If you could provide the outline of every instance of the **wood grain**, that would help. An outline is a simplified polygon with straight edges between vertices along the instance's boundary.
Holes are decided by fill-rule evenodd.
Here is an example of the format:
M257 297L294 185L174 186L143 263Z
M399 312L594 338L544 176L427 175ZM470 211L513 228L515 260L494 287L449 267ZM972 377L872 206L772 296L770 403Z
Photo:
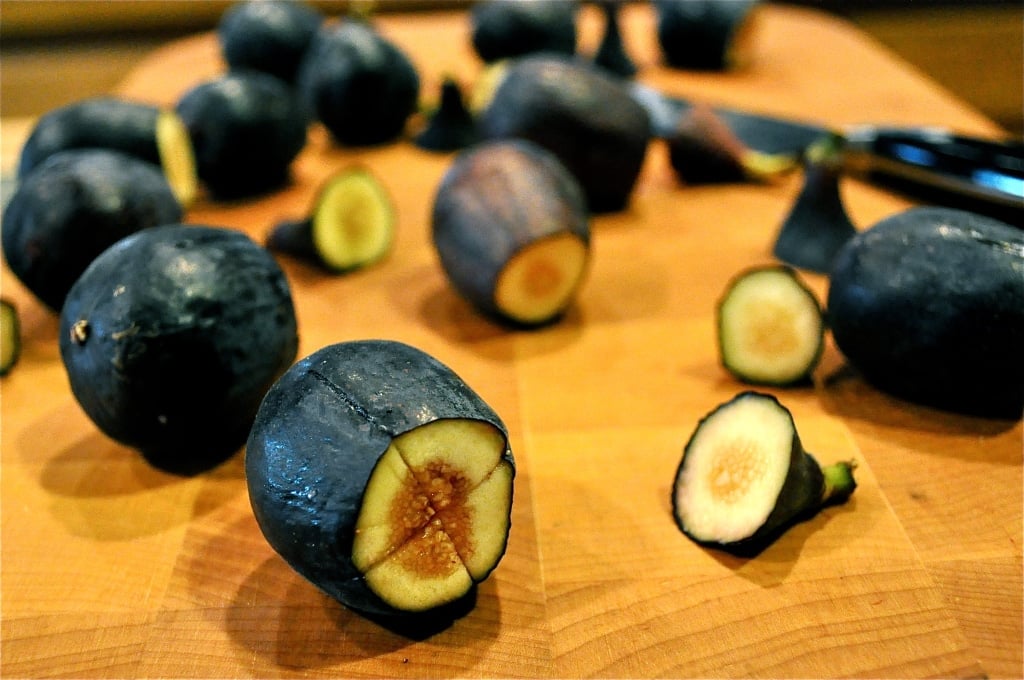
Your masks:
M347 611L295 574L264 542L249 509L240 454L208 474L183 479L151 469L137 454L104 438L80 411L68 389L56 346L56 321L3 269L3 294L19 304L26 334L23 360L2 383L0 531L2 535L2 673L3 677L1015 677L1021 676L1021 424L959 417L906 404L879 393L845 369L842 357L830 343L812 387L774 391L793 412L802 440L823 461L855 459L859 488L851 501L796 527L756 559L736 559L697 547L674 528L669 488L685 442L700 416L743 388L719 368L714 342L714 305L727 280L743 267L768 261L775 230L799 189L798 176L769 186L682 187L671 174L663 147L652 144L634 200L625 212L593 218L593 261L577 302L560 324L533 333L505 329L479 317L448 287L429 243L429 203L451 156L429 154L403 142L368 150L340 150L316 127L287 188L258 200L228 205L200 201L187 220L241 229L261 241L274 221L306 212L320 182L343 165L362 163L384 179L401 216L395 248L384 263L349 276L331 277L282 258L295 295L303 355L342 339L386 336L418 346L451 366L503 416L509 427L519 466L509 550L468 616L424 641L400 636ZM674 92L837 125L866 121L944 124L984 135L998 128L843 23L810 10L768 5L760 16L753 65L739 74L669 72L658 64L650 7L632 3L623 18L628 44L644 80ZM465 15L443 12L380 17L380 28L408 51L423 76L425 98L433 95L444 72L471 83L481 68L470 51ZM223 70L212 34L169 44L138 65L118 92L168 105L193 84ZM905 199L849 179L842 186L850 214L860 226L910 205ZM593 50L601 25L589 6L581 17L581 52ZM817 294L826 292L824 277L806 277Z

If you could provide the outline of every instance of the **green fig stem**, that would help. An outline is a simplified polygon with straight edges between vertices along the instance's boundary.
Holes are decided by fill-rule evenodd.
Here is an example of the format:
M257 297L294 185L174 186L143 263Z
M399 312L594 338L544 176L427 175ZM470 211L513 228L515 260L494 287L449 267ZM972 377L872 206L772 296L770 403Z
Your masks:
M856 462L851 460L840 462L822 467L823 481L822 506L842 503L846 501L854 491L857 485L852 473L856 466Z

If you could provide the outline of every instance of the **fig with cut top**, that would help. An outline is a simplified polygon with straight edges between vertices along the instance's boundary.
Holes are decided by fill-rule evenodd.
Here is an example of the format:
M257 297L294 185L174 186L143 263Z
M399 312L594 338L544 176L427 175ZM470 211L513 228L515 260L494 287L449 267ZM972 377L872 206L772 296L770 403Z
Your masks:
M831 267L826 313L834 341L847 360L867 381L883 391L915 403L969 415L1020 419L1024 408L1024 362L1020 361L1024 338L1024 232L1014 226L973 213L945 207L917 207L888 216L846 241Z
M823 352L825 330L824 315L816 296L791 267L783 265L754 266L741 272L731 280L718 304L717 321L720 358L724 367L742 381L752 384L784 386L808 382Z
M191 205L197 194L199 182L191 139L183 122L174 110L114 96L98 96L80 100L48 111L36 121L20 152L18 170L19 180L23 180L48 157L62 151L88 149L107 149L140 158L161 168L179 203L186 208Z
M93 259L116 241L140 230L180 221L183 211L164 175L157 166L133 156L107 149L73 149L52 154L20 182L3 213L2 243L4 256L13 274L42 302L53 311L59 312L71 287Z
M268 392L254 423L247 445L246 475L252 508L266 540L299 574L350 609L382 622L444 621L471 608L477 584L489 576L505 552L509 531L515 468L506 428L496 413L450 368L419 349L391 340L357 340L329 345L294 364Z
M374 264L387 254L393 241L395 225L395 210L390 196L383 185L368 169L361 167L349 167L336 172L325 181L314 203L311 215L304 219L283 221L276 224L268 237L267 246L270 250L289 254L314 264L332 273L343 273Z
M446 172L436 193L432 214L432 239L446 275L454 288L478 310L503 322L525 326L537 326L557 321L574 299L589 264L590 229L585 200L577 182L552 153L529 141L512 139L483 143L459 154Z
M193 474L216 466L243 446L260 402L270 385L294 360L297 350L296 320L288 283L273 257L243 233L225 228L195 225L167 225L144 230L117 242L93 261L69 292L60 318L60 352L74 396L86 414L109 437L140 452L152 465L174 473Z
M810 519L825 507L845 502L855 490L854 462L845 461L822 467L812 455L804 450L791 413L773 396L747 390L718 406L701 419L686 445L674 482L672 496L673 515L680 530L694 542L739 556L750 557L764 550L796 523Z

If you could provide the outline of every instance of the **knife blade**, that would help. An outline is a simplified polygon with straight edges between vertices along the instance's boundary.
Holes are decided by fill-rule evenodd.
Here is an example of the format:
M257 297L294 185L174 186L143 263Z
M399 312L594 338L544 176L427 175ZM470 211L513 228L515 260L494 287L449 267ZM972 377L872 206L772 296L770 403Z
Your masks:
M930 126L907 127L860 125L839 131L813 122L765 115L722 106L712 106L713 110L742 142L752 149L766 153L802 153L822 137L837 134L844 137L843 172L928 201L946 204L996 216L1024 228L1024 141L988 139L960 134L948 129ZM654 136L668 138L694 104L690 100L665 94L645 84L635 82L630 85L631 96L648 112Z

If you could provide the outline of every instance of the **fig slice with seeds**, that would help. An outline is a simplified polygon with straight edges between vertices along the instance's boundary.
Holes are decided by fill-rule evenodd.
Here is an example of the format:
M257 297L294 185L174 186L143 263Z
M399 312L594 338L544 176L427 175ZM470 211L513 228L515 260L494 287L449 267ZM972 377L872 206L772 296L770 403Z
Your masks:
M803 447L790 412L773 396L747 390L718 406L701 420L686 445L674 482L672 504L675 521L682 532L697 543L739 556L754 556L769 546L794 524L811 518L824 507L845 502L857 487L853 476L854 462L845 461L822 467Z
M249 438L246 461L250 500L259 525L271 546L301 575L352 610L382 622L443 621L465 613L464 605L474 597L476 584L486 579L504 555L509 530L515 468L506 428L495 412L447 366L420 350L391 340L348 341L325 347L294 365L267 394Z

